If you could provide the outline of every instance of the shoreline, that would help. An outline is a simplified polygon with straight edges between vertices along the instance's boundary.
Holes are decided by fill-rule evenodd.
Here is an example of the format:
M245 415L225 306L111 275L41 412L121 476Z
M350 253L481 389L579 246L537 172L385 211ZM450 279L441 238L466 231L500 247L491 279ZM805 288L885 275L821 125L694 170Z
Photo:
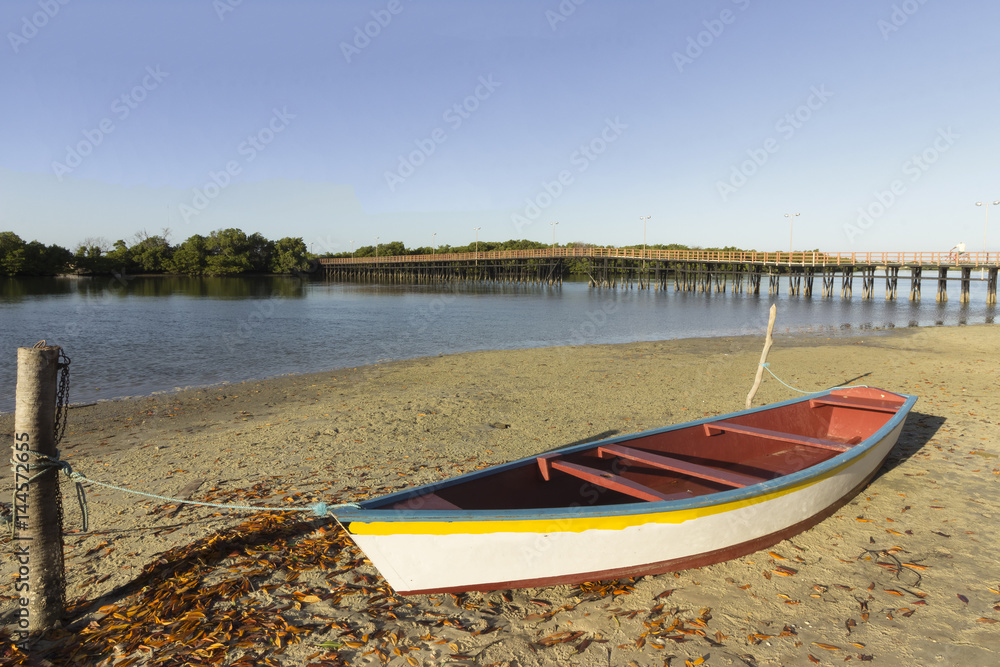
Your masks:
M191 385L158 390L145 394L124 395L69 404L70 410L108 403L149 399L177 394L182 392L214 389L251 382L265 382L282 378L307 376L350 371L370 367L376 367L388 364L439 358L463 354L517 352L526 350L553 349L565 347L618 346L647 343L662 343L691 340L742 339L759 339L763 346L764 333L756 334L689 337L615 343L587 343L583 345L557 345L522 348L476 350L380 360L368 364L302 372L295 372L233 380L228 380L202 385ZM934 325L907 327L874 327L867 329L842 328L836 331L796 331L776 332L772 335L776 341L781 338L790 342L799 338L808 339L812 338L830 340L863 336L889 335L923 329L974 327L989 327L993 324L983 324ZM0 419L13 416L14 411L0 411Z
M462 596L421 596L377 602L380 577L346 544L333 550L354 564L343 571L309 570L290 582L278 559L273 573L255 578L255 588L275 586L247 598L240 608L253 609L308 590L319 600L279 612L298 627L333 618L342 628L317 629L281 654L286 664L305 664L321 642L349 640L334 652L352 664L381 664L369 650L392 651L391 632L421 661L472 664L450 656L473 654L486 663L601 665L712 657L712 664L788 664L873 659L896 664L996 664L1000 642L992 622L1000 623L1000 579L996 496L1000 488L1000 381L996 368L1000 329L994 325L869 330L859 337L777 333L768 360L778 377L805 392L852 381L920 397L887 464L868 488L819 525L766 551L721 564L594 589L566 586ZM90 478L167 496L243 504L295 506L352 501L510 461L584 439L634 432L742 409L763 345L762 335L462 353L223 385L74 408L62 449L64 458ZM63 484L69 599L94 603L77 611L72 627L107 624L97 606L138 604L127 588L145 568L248 520L247 515L131 497L89 485L90 528L84 533L71 485ZM795 395L766 374L753 405L783 401ZM10 613L12 559L9 555L0 569L0 614ZM234 563L228 551L208 563L210 581L218 581ZM327 521L322 530L288 539L300 545L339 534ZM0 427L10 432L14 416L0 415ZM466 629L439 624L441 612ZM366 587L370 595L348 594L351 585ZM12 486L6 472L0 495ZM377 611L387 603L396 617ZM654 630L675 624L668 635Z
M825 336L855 336L874 331L987 323L994 317L992 307L887 302L722 294L714 295L646 290L593 291L583 282L555 291L505 285L454 287L462 297L453 308L444 308L452 289L429 286L353 286L349 283L300 283L286 290L283 279L263 276L260 281L239 279L237 288L208 283L196 287L167 283L129 288L46 289L24 292L27 301L39 301L38 321L29 317L22 326L13 326L22 307L15 305L14 318L1 337L12 347L34 343L21 337L24 330L35 330L78 360L70 399L78 403L128 399L237 382L351 367L477 347L515 349L530 345L561 345L733 335L763 335L770 302L779 303L778 333ZM115 318L131 323L127 311L144 314L164 326L124 326L138 345L114 354L100 341L118 338ZM8 390L0 400L0 414L12 413L16 371L12 355L0 368L0 381ZM203 335L170 331L176 318L189 316L204 324ZM57 293L73 296L65 306L75 315L67 319L52 300ZM303 331L302 335L289 338L277 312L288 312L290 326ZM294 349L296 339L316 346L316 354L304 355ZM365 298L386 290L385 298L375 302L368 313ZM365 324L379 328L378 337L363 334ZM400 312L392 299L411 292L415 298L399 301ZM478 299L479 294L506 295L500 300ZM344 306L343 327L334 322ZM179 299L176 309L160 298ZM218 310L208 302L221 297ZM613 310L620 315L604 320Z

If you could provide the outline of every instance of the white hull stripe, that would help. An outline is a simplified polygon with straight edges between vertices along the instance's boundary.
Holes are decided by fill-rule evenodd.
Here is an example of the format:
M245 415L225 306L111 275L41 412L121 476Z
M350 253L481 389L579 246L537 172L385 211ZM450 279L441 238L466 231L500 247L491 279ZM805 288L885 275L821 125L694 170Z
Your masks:
M561 520L352 522L348 525L353 539L396 591L433 590L443 588L484 586L490 583L554 578L573 574L613 570L690 557L742 544L783 530L819 514L859 486L891 450L903 425L899 423L874 446L827 472L794 485L733 502L697 508L618 516L565 518Z

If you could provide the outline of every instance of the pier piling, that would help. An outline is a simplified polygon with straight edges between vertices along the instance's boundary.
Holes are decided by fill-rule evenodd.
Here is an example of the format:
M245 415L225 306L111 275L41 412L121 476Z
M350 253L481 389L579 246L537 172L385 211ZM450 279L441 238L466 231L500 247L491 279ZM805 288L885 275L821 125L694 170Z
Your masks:
M948 267L941 267L938 271L936 302L942 303L947 302L948 298L947 293L947 279Z
M922 267L917 266L911 269L911 278L910 301L920 301L921 297L921 289Z

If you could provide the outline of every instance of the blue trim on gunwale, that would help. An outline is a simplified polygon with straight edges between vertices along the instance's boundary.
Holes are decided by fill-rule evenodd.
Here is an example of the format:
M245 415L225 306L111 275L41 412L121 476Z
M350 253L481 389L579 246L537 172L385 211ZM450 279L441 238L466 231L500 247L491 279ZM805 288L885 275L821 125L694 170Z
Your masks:
M564 507L515 510L419 510L383 509L367 505L389 505L427 493L527 465L536 465L536 457L544 453L571 453L593 449L603 444L611 444L754 413L762 412L827 396L832 393L832 389L755 408L581 444L556 449L429 484L423 485L362 501L360 510L347 508L337 510L336 519L347 527L348 523L435 521L450 522L477 521L556 520L580 516L583 509L587 517L611 517L687 510L744 500L769 493L819 476L865 454L903 422L917 400L916 396L886 392L903 397L905 401L888 421L861 443L827 460L801 471L746 487L713 493L688 499L667 501L643 501L615 505Z

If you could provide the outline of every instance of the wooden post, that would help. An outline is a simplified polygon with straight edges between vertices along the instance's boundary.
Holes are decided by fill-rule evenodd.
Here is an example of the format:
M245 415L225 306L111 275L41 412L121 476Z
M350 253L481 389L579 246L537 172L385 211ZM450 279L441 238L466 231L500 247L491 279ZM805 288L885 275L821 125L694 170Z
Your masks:
M15 588L22 603L18 618L18 629L21 637L26 638L26 634L58 627L64 613L65 582L58 468L28 469L28 465L45 462L30 454L28 450L53 457L57 456L55 426L60 347L40 345L32 348L19 348L16 391L14 442L12 446L15 465L16 499L14 517L16 533L13 544L19 567Z
M913 266L911 269L911 282L910 301L920 301L921 295L922 266Z
M866 266L862 268L862 300L869 300L873 298L875 278L875 266Z
M755 380L746 400L746 407L748 410L751 406L753 398L761 383L764 367L768 353L772 345L772 334L776 316L776 304L772 304L769 313L769 318L765 343L757 370Z
M948 301L947 292L948 267L946 266L938 269L938 286L936 298L936 302L943 303Z
M898 280L899 267L886 267L886 279L885 300L896 300Z

